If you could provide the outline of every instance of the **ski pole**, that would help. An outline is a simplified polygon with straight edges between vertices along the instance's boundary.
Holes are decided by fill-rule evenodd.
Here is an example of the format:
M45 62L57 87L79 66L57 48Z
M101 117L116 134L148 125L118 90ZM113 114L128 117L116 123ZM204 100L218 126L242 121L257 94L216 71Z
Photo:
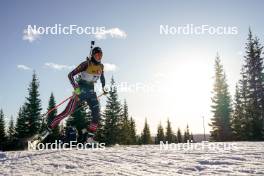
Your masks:
M103 93L99 95L98 94L97 99L98 99L102 96L106 94L104 93Z
M65 103L66 101L70 99L77 94L74 94L72 95L66 99L64 100L53 108L51 109L47 112L41 116L43 119L41 120L44 120L44 118L43 117L47 115L56 109L61 105ZM106 94L104 93L100 94L98 97L97 95L97 99L98 99L102 96ZM80 108L85 106L86 105L82 105L76 110L74 111L78 111Z
M63 104L68 100L72 98L72 97L76 95L74 94L64 100L60 103L54 107L44 114L41 116L43 117L47 115L56 109ZM96 97L99 98L105 94L103 93L98 96Z
M72 98L74 95L74 94L64 100L60 103L54 107L52 109L48 110L49 111L42 115L42 117L43 117L47 115L56 109L63 104L68 100Z

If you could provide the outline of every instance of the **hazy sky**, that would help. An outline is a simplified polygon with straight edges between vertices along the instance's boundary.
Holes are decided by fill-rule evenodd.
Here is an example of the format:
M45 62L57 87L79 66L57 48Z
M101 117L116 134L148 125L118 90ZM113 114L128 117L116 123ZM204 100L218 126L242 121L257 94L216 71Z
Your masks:
M103 63L106 63L106 79L108 84L112 75L113 75L117 83L124 86L129 85L132 90L119 89L120 101L127 100L130 114L136 119L138 134L143 126L146 117L154 134L160 120L164 125L167 119L171 119L174 130L178 127L185 128L187 122L194 133L202 133L202 115L206 121L206 132L210 130L207 124L211 116L210 110L214 70L214 59L218 51L226 72L231 93L233 96L235 85L238 79L244 53L244 49L249 26L263 43L263 35L264 27L262 22L264 1L183 1L175 1L171 0L159 1L72 1L1 1L0 11L1 27L0 37L1 57L0 79L1 83L0 92L0 105L9 120L11 114L16 118L19 107L24 103L27 89L32 77L33 70L35 70L40 81L40 91L43 109L46 110L50 93L53 92L58 103L62 100L71 95L72 89L67 77L70 70L84 60L89 52L90 41L94 40L104 50ZM43 27L53 27L56 23L62 26L77 25L83 27L105 27L105 33L97 35L50 35L28 34L24 32L28 25L35 25ZM191 34L160 35L160 25L168 25L172 27L189 25L197 26L206 25L216 27L220 26L237 28L237 34L211 35L207 33L199 35ZM101 98L102 109L104 107L106 98Z

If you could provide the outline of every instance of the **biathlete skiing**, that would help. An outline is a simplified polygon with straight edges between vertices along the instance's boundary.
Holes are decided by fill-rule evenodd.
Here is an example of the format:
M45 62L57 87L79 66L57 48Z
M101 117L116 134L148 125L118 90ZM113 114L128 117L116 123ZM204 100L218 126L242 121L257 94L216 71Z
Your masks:
M92 41L91 49L90 53L90 57L87 57L87 60L83 62L77 67L68 74L68 78L74 89L73 94L68 103L64 111L59 114L51 121L47 119L46 121L47 125L47 129L38 136L36 140L40 141L46 138L57 125L65 118L71 115L83 102L87 103L91 111L92 121L87 127L87 129L82 130L85 135L85 141L89 142L93 142L94 140L95 133L97 129L100 118L100 108L98 98L94 89L94 82L95 84L99 78L101 82L103 94L107 94L105 87L104 66L101 62L103 54L101 47L96 47L92 48L94 42Z

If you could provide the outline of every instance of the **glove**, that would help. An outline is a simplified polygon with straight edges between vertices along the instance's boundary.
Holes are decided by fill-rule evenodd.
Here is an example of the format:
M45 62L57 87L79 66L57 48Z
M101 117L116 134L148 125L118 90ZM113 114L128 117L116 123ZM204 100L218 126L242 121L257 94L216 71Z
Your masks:
M79 95L80 95L81 92L80 87L76 87L74 90L74 94Z
M104 96L105 95L109 93L110 92L106 89L108 88L103 87L102 89L103 91Z

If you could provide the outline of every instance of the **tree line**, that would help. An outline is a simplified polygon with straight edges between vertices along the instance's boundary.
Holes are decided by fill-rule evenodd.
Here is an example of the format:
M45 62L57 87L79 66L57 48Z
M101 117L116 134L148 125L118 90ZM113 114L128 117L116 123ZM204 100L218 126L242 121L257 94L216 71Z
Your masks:
M112 145L117 144L126 145L149 144L159 144L160 141L172 143L185 142L193 140L193 136L189 129L188 124L183 135L180 129L178 129L177 134L174 134L169 119L167 123L166 133L160 123L157 130L157 136L152 137L150 131L146 118L143 132L139 135L136 134L136 124L133 117L129 116L128 107L126 100L122 103L120 101L118 97L117 86L116 88L114 79L112 76L111 80L109 93L107 97L105 110L102 113L101 119L99 122L99 127L96 133L96 139L97 141L106 143L106 145ZM45 117L42 116L42 107L39 90L39 82L36 74L34 71L28 90L28 95L25 100L25 103L20 108L16 120L12 117L10 118L8 126L4 119L4 114L2 108L0 111L0 150L10 150L25 149L27 146L27 140L38 133L42 132L46 127L44 118L48 118L48 123L52 121L57 115L57 109L51 112ZM43 142L53 142L56 140L60 140L63 134L64 126L68 127L70 126L76 128L79 137L78 140L81 141L82 133L82 129L87 128L92 118L91 113L88 107L81 104L79 104L72 115L66 119L66 123L61 123L60 125L53 129L53 133L46 138ZM56 101L53 93L50 94L47 111L55 107L56 107Z
M249 32L245 48L245 54L240 74L241 78L237 83L235 93L233 100L229 92L226 75L222 66L219 55L216 56L215 63L215 75L214 77L215 81L213 89L212 106L211 106L213 114L210 125L212 127L211 136L211 140L216 141L229 141L233 140L246 141L244 140L253 141L259 141L264 139L264 78L263 51L262 53L263 46L261 45L258 37L254 36L249 28Z

